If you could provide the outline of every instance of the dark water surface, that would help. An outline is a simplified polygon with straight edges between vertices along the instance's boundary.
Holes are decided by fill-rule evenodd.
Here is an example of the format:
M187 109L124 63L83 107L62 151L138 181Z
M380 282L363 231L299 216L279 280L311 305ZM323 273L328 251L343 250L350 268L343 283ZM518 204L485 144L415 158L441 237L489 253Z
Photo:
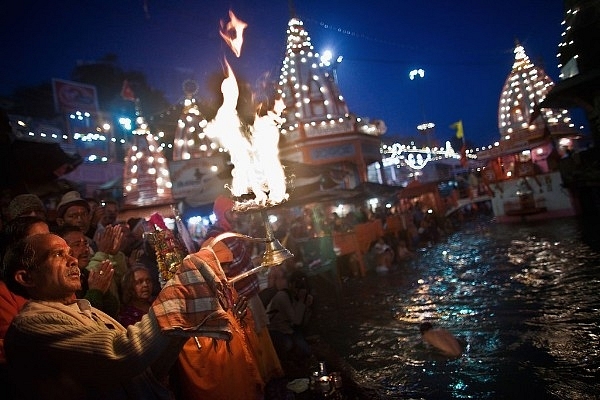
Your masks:
M586 228L579 219L568 219L505 226L486 219L468 223L439 243L420 251L417 259L384 276L373 275L344 282L342 298L336 306L322 304L316 317L319 333L356 371L362 382L375 388L383 399L600 399L600 233L593 227ZM449 329L466 344L465 353L460 359L449 360L427 349L421 342L418 326L422 320L431 320L435 325Z

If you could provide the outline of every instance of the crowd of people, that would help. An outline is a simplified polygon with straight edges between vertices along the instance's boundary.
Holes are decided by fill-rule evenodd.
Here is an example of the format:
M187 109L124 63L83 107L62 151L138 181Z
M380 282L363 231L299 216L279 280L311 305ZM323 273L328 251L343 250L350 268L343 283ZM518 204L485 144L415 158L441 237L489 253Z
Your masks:
M287 247L291 249L294 254L302 254L296 247L296 242L310 238L326 236L353 231L357 225L377 220L381 221L381 226L385 228L389 218L401 215L405 226L397 230L384 233L371 242L368 251L364 256L364 262L367 272L384 274L415 258L417 249L429 246L439 241L455 229L450 220L439 216L418 202L400 206L399 204L386 208L380 206L373 209L366 207L361 207L346 213L343 217L334 212L327 214L323 213L320 207L304 208L300 216L292 217L283 215L283 221L279 224L280 230L276 231L278 238L285 241ZM359 277L358 261L355 254L347 254L337 258L339 273L345 277Z
M102 202L82 197L78 191L69 191L62 196L51 217L43 202L33 194L18 195L10 201L1 237L2 277L0 284L0 365L7 398L30 399L136 398L219 399L264 399L267 383L295 374L308 374L308 369L298 372L291 361L301 341L287 342L287 338L295 335L297 316L285 317L278 292L267 302L263 302L257 274L252 274L231 284L231 279L256 267L256 244L239 238L230 238L216 242L214 238L222 233L245 229L232 210L234 203L224 196L215 199L214 210L217 219L191 257L186 257L175 276L166 284L160 280L160 266L153 247L145 237L147 221L134 218L120 222L118 203L113 201ZM288 277L281 266L273 275L282 275L272 281L272 289L283 292L288 290ZM299 348L307 369L311 351L305 341ZM310 295L305 291L302 304L310 308ZM282 308L275 319L274 308ZM199 276L190 279L190 270ZM204 297L206 304L197 304ZM295 297L288 302L298 303Z
M235 212L231 198L220 196L213 202L216 221L184 259L168 281L161 280L161 265L155 243L147 238L151 223L143 218L119 219L119 202L83 198L78 191L69 191L62 196L51 217L43 202L33 194L18 194L9 204L1 232L2 278L0 282L0 367L7 398L30 399L136 398L203 399L264 399L269 385L280 380L307 377L318 364L317 356L305 333L315 304L309 278L302 270L302 256L293 243L321 230L340 231L347 230L349 221L336 216L315 218L316 212L306 210L301 217L290 220L282 218L274 234L296 255L281 265L269 268L268 279L262 282L258 273L244 274L260 265L262 250L259 244L234 235L215 240L232 231L255 237L265 237L259 225ZM373 243L370 251L377 273L416 257L414 249L419 243L406 231L403 236L381 237ZM422 240L429 217L414 210L411 223ZM361 208L353 217L352 223L383 217Z

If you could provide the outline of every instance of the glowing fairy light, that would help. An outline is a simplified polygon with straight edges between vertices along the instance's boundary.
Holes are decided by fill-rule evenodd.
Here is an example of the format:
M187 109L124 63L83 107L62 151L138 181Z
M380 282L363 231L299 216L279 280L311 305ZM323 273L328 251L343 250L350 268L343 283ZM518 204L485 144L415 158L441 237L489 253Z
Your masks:
M124 172L125 205L145 206L153 204L164 204L173 202L171 190L172 186L166 160L162 153L163 147L158 145L154 136L150 131L147 124L142 116L138 115L136 119L136 128L133 132L133 144L128 150ZM136 104L136 112L140 114L139 108Z
M204 131L208 121L200 111L195 96L198 90L196 82L189 80L183 83L184 92L186 97L184 101L181 115L177 123L177 127L175 133L173 151L173 161L185 160L210 157L218 147Z

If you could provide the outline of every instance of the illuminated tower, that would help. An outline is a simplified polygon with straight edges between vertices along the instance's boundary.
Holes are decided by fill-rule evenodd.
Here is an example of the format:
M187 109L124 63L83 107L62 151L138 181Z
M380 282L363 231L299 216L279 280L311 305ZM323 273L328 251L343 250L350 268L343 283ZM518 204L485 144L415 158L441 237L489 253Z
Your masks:
M166 159L162 152L162 147L158 146L157 141L151 133L145 120L140 111L138 99L136 102L136 127L134 131L132 144L127 153L125 161L123 180L124 191L124 206L133 206L164 205L174 202L171 191L172 185Z
M499 102L498 119L498 126L502 140L515 139L524 140L542 137L546 132L562 136L574 133L574 127L568 111L564 109L552 109L548 108L542 109L541 115L530 121L535 108L544 100L554 84L542 68L535 66L530 60L521 44L517 43L514 51L515 59L511 71L504 84Z
M204 131L208 121L200 111L195 98L198 89L197 84L193 81L189 80L184 82L183 89L185 94L185 98L181 115L178 121L174 139L173 160L185 160L193 158L210 157L219 147L217 143L208 138Z
M281 131L283 136L280 145L280 154L282 159L316 165L334 164L343 166L348 172L354 182L347 182L351 185L367 181L367 166L375 162L381 162L380 145L380 135L384 134L386 129L382 121L374 121L362 120L351 114L345 101L339 90L335 73L335 64L331 65L320 57L314 50L310 39L301 19L293 18L288 22L286 51L277 88L287 106L282 115L285 119Z
M593 0L565 0L565 16L562 25L564 29L558 47L557 56L559 60L560 79L546 99L544 103L554 107L577 108L584 111L589 122L590 132L596 148L600 147L600 93L597 89L600 85L600 35L600 2Z

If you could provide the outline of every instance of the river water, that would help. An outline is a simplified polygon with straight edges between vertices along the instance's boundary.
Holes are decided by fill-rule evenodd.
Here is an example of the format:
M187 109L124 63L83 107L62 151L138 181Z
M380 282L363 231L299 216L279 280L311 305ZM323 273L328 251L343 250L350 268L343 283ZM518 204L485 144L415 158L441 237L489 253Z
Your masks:
M418 258L383 276L372 275L344 282L341 299L333 303L322 301L314 317L319 333L354 370L362 384L373 388L381 399L600 399L600 235L593 226L586 227L579 219L566 218L546 222L502 225L485 218L469 222L436 244L418 251ZM424 319L451 331L465 344L465 353L458 359L447 359L426 348L421 341L418 326Z

